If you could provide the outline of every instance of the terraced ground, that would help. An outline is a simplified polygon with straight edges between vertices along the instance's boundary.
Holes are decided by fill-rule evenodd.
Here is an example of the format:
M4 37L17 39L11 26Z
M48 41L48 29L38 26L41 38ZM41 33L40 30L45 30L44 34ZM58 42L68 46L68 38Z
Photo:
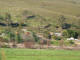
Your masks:
M0 49L0 56L2 59L1 60L3 60L3 59L6 60L80 60L80 51L76 51L62 50L47 50L41 49L43 50L37 49L38 50L34 49ZM1 51L2 51L2 52L1 53ZM2 54L2 55L1 56L1 54ZM3 56L4 57L2 57L2 56Z

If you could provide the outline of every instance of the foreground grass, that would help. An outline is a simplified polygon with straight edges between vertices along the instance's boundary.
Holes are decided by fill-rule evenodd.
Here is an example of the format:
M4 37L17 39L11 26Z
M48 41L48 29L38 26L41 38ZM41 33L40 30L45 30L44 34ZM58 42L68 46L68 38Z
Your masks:
M5 53L6 59L7 60L80 60L80 51L74 51L60 50L43 50L37 49L39 50L31 49L3 49ZM1 48L0 50L1 52Z

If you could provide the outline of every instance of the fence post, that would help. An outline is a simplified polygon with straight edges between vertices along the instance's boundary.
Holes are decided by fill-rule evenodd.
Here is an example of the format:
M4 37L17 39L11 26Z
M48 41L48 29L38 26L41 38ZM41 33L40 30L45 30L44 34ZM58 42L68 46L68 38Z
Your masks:
M2 48L1 53L1 60L6 60L6 58L4 50Z

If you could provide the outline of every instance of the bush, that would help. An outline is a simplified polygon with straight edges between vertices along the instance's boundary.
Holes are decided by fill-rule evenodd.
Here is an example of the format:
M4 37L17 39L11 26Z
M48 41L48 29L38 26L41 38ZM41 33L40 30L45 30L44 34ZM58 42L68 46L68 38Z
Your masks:
M62 26L62 29L67 29L71 28L71 24L64 23Z
M61 40L62 38L58 36L53 36L53 39L57 40Z
M32 33L36 43L37 41L38 43L39 38L37 36L33 31Z
M9 46L7 45L3 45L0 47L5 48L9 48Z
M64 30L63 32L63 36L67 38L74 37L74 38L78 38L78 34L79 36L78 32L77 32L74 30Z
M69 42L71 45L75 43L73 42L75 41L71 40Z
M59 46L57 45L59 45L59 41L53 41L53 39L50 43L51 44Z

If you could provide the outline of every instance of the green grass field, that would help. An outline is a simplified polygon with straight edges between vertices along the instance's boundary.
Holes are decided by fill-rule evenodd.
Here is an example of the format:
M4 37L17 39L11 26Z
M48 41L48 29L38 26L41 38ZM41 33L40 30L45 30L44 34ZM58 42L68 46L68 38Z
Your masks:
M1 60L4 60L4 58L5 58L5 60L80 60L80 51L69 51L69 50L44 50L42 49L41 51L40 49L37 50L36 49L0 49L0 56L2 59ZM3 56L5 57L3 58L1 55L1 53L2 53ZM2 51L2 52L1 52ZM4 51L4 52L3 51ZM3 53L2 53L3 52ZM4 53L4 54L3 54Z

